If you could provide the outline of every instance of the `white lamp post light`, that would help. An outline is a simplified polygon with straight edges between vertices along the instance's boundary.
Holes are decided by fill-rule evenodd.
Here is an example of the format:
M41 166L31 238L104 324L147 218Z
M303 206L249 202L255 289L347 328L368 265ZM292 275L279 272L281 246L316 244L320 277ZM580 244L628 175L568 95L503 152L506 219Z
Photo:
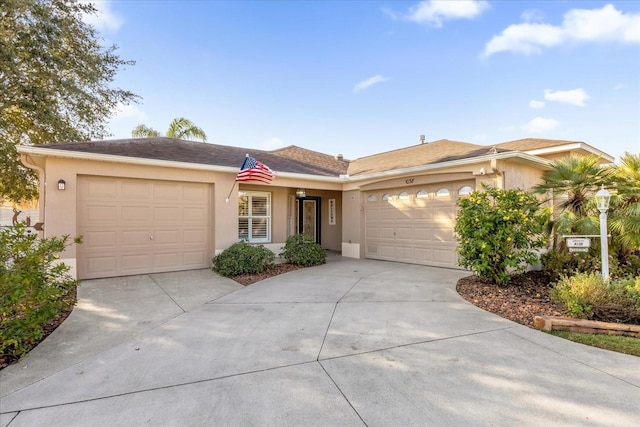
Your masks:
M607 217L606 213L608 209L611 195L608 191L604 189L604 184L601 188L595 195L598 209L600 212L600 227L601 249L602 275L604 280L608 280L609 276L608 253L607 221Z

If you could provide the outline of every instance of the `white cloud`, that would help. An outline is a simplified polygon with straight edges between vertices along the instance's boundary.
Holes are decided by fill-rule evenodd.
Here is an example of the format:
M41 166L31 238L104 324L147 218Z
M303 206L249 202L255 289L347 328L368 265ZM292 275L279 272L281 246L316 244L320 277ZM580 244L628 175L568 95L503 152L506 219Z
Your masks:
M609 4L600 9L573 9L564 14L562 25L558 26L541 23L526 23L510 25L499 35L494 36L485 46L483 55L487 57L496 53L507 51L525 54L540 54L543 48L555 46L563 43L578 42L605 42L640 43L640 13L629 13L625 14ZM522 16L526 20L528 16Z
M577 106L585 106L585 101L590 98L587 93L581 88L565 91L556 91L554 92L547 88L544 92L544 96L545 100L551 101L555 101L569 104Z
M95 1L83 0L82 3L92 3L97 10L97 13L93 14L84 14L82 20L86 23L93 26L97 31L104 31L115 32L119 30L123 23L122 19L114 14L111 10L110 2L105 0L99 1Z
M532 100L529 102L529 106L532 108L536 109L540 109L544 107L545 106L545 102L543 101Z
M521 19L525 22L538 22L543 20L544 16L543 12L537 9L529 9L524 11L521 15Z
M388 81L388 78L384 77L381 75L376 75L372 77L371 77L356 84L354 88L354 93L357 93L370 87L376 84L382 83L383 82Z
M620 90L627 87L626 86L626 85L622 83L619 83L615 85L613 89L616 90Z
M532 133L539 133L556 128L560 123L553 119L544 118L540 117L536 117L528 122L528 123L522 126L522 129Z
M419 23L425 23L434 27L441 28L445 20L460 19L470 19L476 17L489 8L488 2L483 0L460 0L456 1L444 0L432 0L428 1L422 1L416 6L410 8L406 19L412 21Z
M125 105L121 103L118 103L115 109L114 113L115 113L112 120L118 120L122 119L135 118L139 120L143 120L147 117L145 113L138 108L137 105L133 104Z

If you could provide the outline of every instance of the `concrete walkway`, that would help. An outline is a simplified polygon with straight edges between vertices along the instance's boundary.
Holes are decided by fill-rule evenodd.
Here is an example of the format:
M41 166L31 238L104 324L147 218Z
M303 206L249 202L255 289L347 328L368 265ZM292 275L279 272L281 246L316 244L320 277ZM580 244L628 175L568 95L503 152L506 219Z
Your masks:
M274 426L575 425L637 425L640 417L640 359L572 343L511 322L477 308L458 297L454 285L465 272L396 263L335 257L327 264L278 276L245 288L207 270L85 281L79 289L79 304L64 324L22 361L0 372L0 426L123 426L148 425Z

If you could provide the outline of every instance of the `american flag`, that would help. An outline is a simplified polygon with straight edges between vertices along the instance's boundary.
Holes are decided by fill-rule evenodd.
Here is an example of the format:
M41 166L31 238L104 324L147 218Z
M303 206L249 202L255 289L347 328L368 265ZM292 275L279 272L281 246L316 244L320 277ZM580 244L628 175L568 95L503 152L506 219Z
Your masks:
M236 181L244 182L251 181L258 181L266 183L270 183L275 173L268 167L253 157L247 156L244 161L240 170L236 178Z

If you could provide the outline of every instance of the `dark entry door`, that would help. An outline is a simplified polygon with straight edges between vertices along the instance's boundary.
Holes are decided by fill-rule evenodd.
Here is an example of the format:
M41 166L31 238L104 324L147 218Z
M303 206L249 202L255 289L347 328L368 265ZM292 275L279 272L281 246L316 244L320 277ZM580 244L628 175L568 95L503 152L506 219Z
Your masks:
M298 229L300 233L305 233L311 235L317 243L321 243L320 236L320 197L306 197L298 199Z

